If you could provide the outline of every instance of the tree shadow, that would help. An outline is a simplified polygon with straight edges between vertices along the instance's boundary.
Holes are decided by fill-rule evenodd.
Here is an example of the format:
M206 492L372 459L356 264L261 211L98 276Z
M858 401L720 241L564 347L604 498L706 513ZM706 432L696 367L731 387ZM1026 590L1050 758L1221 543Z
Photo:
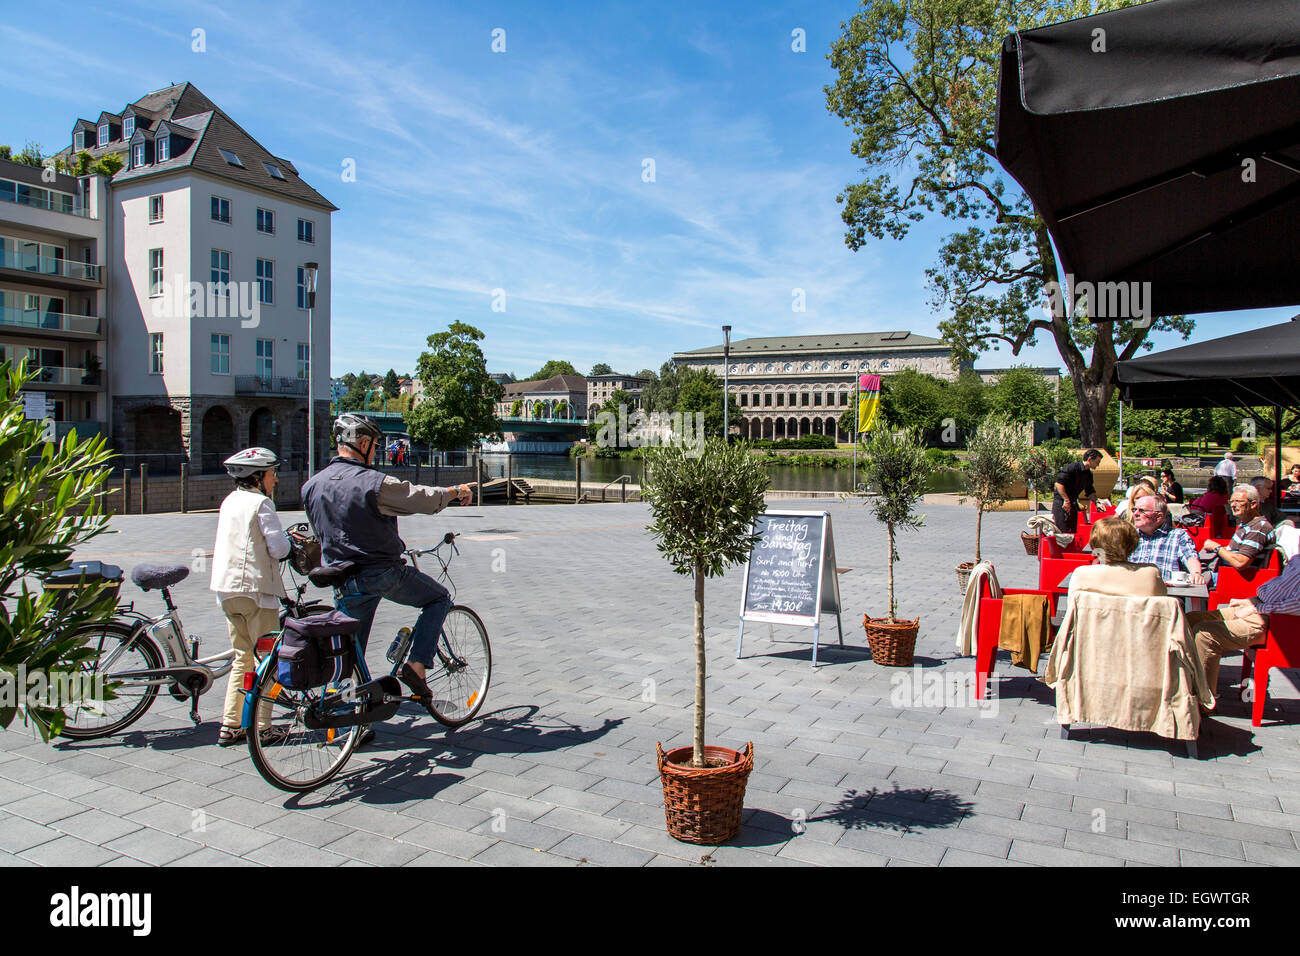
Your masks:
M846 829L887 829L906 834L922 829L932 829L956 825L964 816L972 811L974 805L953 793L941 790L901 788L895 783L891 791L883 791L874 787L867 791L847 790L832 810L810 817L808 822L831 821Z

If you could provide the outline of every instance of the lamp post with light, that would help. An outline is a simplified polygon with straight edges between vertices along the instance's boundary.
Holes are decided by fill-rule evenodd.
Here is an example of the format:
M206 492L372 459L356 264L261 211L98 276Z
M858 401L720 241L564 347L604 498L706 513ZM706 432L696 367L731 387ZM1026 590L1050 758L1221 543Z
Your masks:
M308 373L307 377L308 391L307 400L308 422L308 478L315 474L316 457L314 417L314 357L313 318L318 268L318 262L307 262L304 266L304 281L308 319Z
M730 439L729 430L729 345L731 329L731 325L723 325L722 329L724 337L724 442L729 443Z

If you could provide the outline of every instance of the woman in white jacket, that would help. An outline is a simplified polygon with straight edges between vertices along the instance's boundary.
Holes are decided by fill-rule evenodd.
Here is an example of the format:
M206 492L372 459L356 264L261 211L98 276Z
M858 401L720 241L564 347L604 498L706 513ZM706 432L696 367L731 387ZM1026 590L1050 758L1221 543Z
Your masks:
M285 593L277 562L290 553L291 542L281 525L272 499L277 482L276 467L282 463L275 453L265 448L255 447L238 452L223 463L237 485L221 504L214 552L210 588L217 593L217 600L225 615L235 656L228 680L219 746L229 746L241 742L246 734L241 730L242 690L244 674L255 667L255 644L259 637L278 630L279 600Z

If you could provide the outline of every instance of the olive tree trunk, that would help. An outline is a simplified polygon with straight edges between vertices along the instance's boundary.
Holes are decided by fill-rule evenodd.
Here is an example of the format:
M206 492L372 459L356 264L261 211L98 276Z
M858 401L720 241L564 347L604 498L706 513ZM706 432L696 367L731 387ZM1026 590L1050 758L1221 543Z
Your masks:
M887 527L889 548L888 557L888 595L889 619L891 623L895 620L895 611L896 607L894 581L895 539L895 530L893 522L888 522Z
M983 506L977 503L977 518L976 535L975 558L975 563L978 564L981 559L981 554L980 547Z
M705 727L705 697L706 663L704 618L704 595L705 575L703 566L697 563L694 575L695 588L694 613L696 665L693 749L692 767L704 767Z

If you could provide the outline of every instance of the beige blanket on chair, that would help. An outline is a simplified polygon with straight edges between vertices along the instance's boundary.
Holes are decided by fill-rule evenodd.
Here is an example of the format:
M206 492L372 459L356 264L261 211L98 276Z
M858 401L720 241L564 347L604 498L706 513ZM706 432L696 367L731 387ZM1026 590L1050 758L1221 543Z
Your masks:
M1062 724L1081 722L1129 730L1152 732L1166 738L1192 741L1199 735L1199 702L1212 707L1212 700L1177 598L1168 597L1125 597L1081 591L1072 593L1045 670L1044 681L1056 689L1057 719Z

